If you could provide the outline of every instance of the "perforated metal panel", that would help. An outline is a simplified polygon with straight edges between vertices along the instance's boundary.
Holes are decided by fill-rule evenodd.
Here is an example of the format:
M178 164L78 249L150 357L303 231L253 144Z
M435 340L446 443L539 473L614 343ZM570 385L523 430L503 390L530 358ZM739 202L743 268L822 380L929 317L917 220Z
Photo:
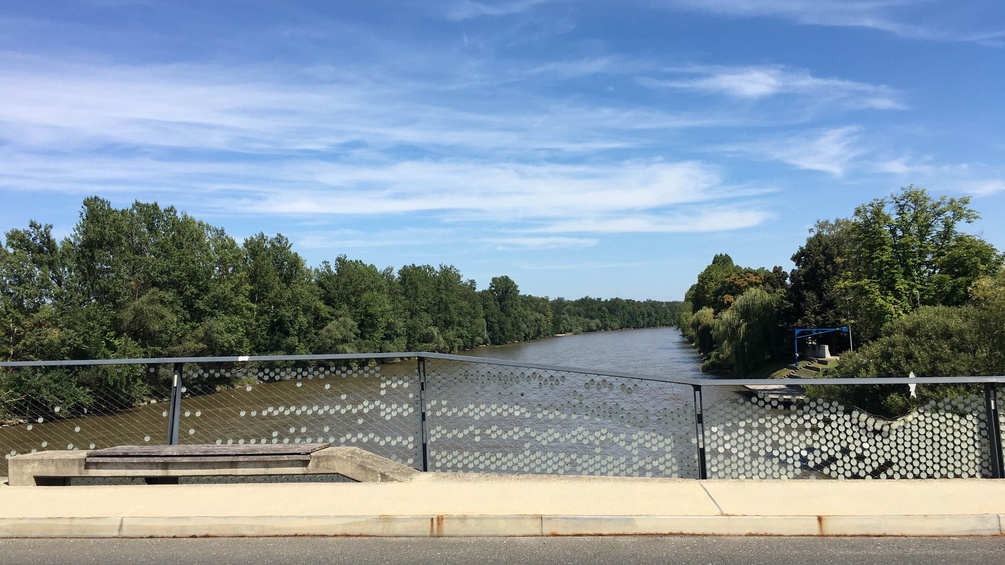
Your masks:
M1002 451L1005 452L1005 403L1005 386L1001 385L996 388L996 395L997 407L999 415L999 430L1002 446Z
M709 478L942 478L987 476L989 472L987 431L983 394L975 392L968 396L928 403L915 412L897 420L887 420L832 402L797 401L787 402L758 396L723 400L706 409L706 431Z
M522 367L489 360L432 354L428 358L366 367L367 359L327 359L189 360L181 367L184 384L179 413L180 443L326 443L353 445L417 468L423 467L423 440L431 471L442 471L684 477L698 477L696 426L692 386L627 376L605 375L582 370ZM832 402L782 401L760 396L746 397L713 382L704 385L704 442L709 478L886 478L989 477L992 455L982 383L970 385L970 395L929 403L906 417L890 421ZM62 362L56 367L1 368L31 391L33 379L44 385L33 390L52 390L52 378L80 389L63 397L28 396L4 405L0 423L0 477L7 473L7 460L16 454L55 449L93 449L126 444L164 444L167 440L173 360L158 365L147 361L85 367ZM999 425L1005 429L1005 388L998 384ZM114 382L143 383L146 388L117 391Z
M414 361L380 366L356 368L326 364L298 367L287 367L265 364L257 366L187 367L179 431L179 443L209 444L304 443L330 443L334 445L352 445L408 465L417 466L421 463L421 440L419 436L418 388ZM234 382L238 385L215 392L215 382Z
M430 471L450 471L631 476L697 477L694 419L691 387L676 384L582 373L430 359L426 361L427 401Z
M92 368L61 368L33 367L6 369L9 375L17 374L16 378L51 383L53 379L65 378L76 385L76 393L64 393L63 399L56 395L42 394L43 386L38 386L39 395L18 399L17 408L5 410L7 422L0 421L0 476L7 476L7 460L18 454L52 450L98 449L127 443L139 445L148 443L160 444L166 440L168 393L171 374L170 366L157 365L149 367L137 366L127 367L129 371L148 371L147 381L162 384L149 387L140 401L134 404L132 397L106 386L99 390L88 387L86 383L95 378L113 378L122 372L122 367L102 368L100 372Z

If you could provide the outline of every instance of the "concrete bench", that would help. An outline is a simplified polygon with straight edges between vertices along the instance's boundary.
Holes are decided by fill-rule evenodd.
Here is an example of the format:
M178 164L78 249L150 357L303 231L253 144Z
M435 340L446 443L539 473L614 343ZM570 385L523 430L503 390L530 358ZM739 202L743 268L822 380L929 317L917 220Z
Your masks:
M15 456L9 460L9 486L34 486L67 485L72 478L87 477L139 477L149 484L164 484L177 483L179 477L206 476L238 476L336 474L361 482L408 481L420 471L355 447L332 447L324 444L277 444L126 446L87 451L47 451Z

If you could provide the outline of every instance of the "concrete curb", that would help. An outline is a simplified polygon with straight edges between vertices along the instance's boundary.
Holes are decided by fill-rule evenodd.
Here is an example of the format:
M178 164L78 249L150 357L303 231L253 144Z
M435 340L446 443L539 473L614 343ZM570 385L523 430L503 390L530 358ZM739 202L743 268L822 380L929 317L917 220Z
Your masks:
M404 482L38 487L0 486L0 537L131 537L384 536L392 537L489 536L691 535L836 536L1005 536L1005 481L984 480L846 481L703 481L598 477L424 473Z
M0 518L0 538L67 537L94 538L331 536L423 537L516 537L539 536L646 535L799 536L1004 536L1005 515L859 516L552 516L530 515L496 516L472 515L438 515L434 516L275 516L151 517L88 517Z

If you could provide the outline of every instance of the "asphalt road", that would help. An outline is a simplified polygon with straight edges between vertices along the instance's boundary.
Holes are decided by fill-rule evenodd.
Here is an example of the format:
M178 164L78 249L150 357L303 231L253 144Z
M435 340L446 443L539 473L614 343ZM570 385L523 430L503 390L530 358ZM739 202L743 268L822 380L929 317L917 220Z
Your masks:
M120 539L112 540L58 539L0 540L0 561L6 565L39 564L140 564L144 565L255 564L323 565L450 564L566 564L570 565L662 563L715 565L738 564L763 564L786 565L879 563L889 565L986 564L1000 562L1005 554L1005 538L824 538L738 537L572 537L568 538L476 538L442 539L362 538L242 538L220 539Z

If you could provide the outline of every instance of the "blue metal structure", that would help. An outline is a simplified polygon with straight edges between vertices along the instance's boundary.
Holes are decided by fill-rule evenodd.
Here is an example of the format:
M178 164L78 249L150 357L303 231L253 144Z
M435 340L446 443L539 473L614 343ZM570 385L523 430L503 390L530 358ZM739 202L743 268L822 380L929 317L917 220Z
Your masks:
M849 342L850 348L853 352L853 347L851 344L851 334L850 329L847 325L842 327L834 328L794 328L795 336L794 344L795 364L798 369L799 360L798 347L798 340L801 338L806 338L814 336L838 331L849 334Z

